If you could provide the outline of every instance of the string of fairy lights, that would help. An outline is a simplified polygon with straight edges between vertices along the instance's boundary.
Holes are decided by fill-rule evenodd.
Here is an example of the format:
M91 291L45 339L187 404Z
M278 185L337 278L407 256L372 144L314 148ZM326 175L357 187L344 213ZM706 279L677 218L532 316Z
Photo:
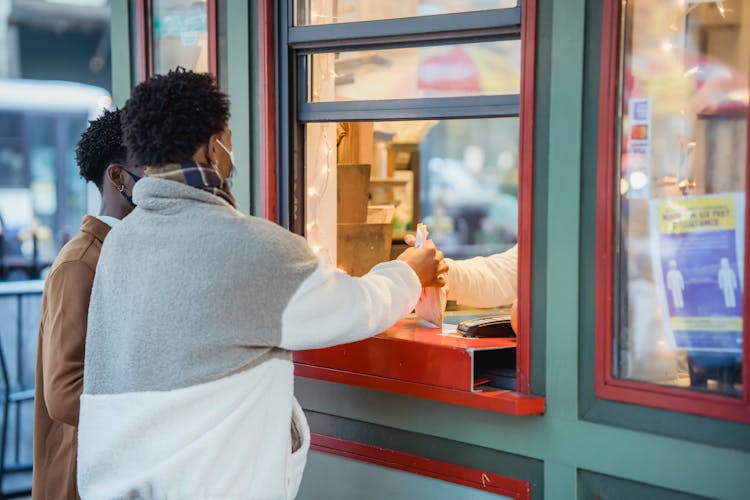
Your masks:
M331 163L334 150L330 143L328 132L331 124L319 124L321 131L321 137L317 142L318 146L311 165L306 168L307 186L307 208L308 214L306 228L306 237L313 251L328 262L332 263L332 256L325 242L326 235L321 226L320 219L320 203L325 199L329 184L329 180L332 172ZM319 86L312 86L313 100L320 100L320 89L326 88L326 85L332 85L336 76L335 71L330 69L329 65L332 58L328 57L316 57L321 67ZM308 125L308 138L312 127Z
M320 256L330 260L330 254L323 242L325 236L319 221L320 211L320 204L327 192L331 170L330 164L332 149L328 143L327 126L323 125L316 158L316 164L307 169L308 182L307 197L307 206L309 214L306 230L307 239L313 251Z

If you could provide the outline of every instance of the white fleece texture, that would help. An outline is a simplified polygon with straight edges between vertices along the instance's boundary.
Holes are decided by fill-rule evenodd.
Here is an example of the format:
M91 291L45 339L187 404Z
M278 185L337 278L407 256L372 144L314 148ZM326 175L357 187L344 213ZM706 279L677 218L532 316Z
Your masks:
M377 264L371 271L361 278L351 277L337 270L333 266L322 263L302 284L290 300L282 316L281 347L292 350L324 347L361 340L385 330L414 309L421 291L421 284L415 272L401 260Z
M309 429L300 408L290 396L293 382L292 364L289 360L273 359L247 371L209 383L171 391L130 393L114 395L83 395L81 401L79 443L84 453L79 454L78 481L81 498L98 500L118 498L182 499L291 499L296 495L310 443ZM302 438L302 446L292 455L290 426L294 405L295 424Z

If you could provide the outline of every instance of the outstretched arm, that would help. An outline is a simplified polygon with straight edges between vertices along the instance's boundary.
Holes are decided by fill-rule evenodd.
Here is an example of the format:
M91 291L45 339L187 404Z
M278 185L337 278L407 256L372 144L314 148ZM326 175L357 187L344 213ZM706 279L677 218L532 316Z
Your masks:
M304 281L290 300L282 316L282 335L280 347L288 349L308 349L324 347L361 340L384 330L413 310L421 291L420 279L410 266L400 261L392 261L377 265L367 274L360 278L349 276L335 269L332 265L322 264Z
M518 262L517 245L507 251L487 257L476 257L471 259L455 261L448 259L448 298L464 305L476 307L493 307L510 304L517 298L517 272Z

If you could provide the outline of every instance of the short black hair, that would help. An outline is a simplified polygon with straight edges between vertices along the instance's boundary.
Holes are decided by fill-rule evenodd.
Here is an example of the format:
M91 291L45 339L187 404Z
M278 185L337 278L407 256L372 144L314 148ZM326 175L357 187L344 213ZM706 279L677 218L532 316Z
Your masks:
M88 128L82 133L76 149L76 160L79 166L80 176L88 181L93 181L101 191L106 168L111 164L126 164L126 149L123 143L121 129L121 112L118 108L113 111L105 110L101 116L90 122Z
M180 67L163 75L156 75L137 85L122 112L121 120L124 142L127 148L130 164L140 166L157 166L190 161L198 148L207 143L212 135L222 132L227 125L229 117L229 97L216 88L213 77L206 73L196 73Z

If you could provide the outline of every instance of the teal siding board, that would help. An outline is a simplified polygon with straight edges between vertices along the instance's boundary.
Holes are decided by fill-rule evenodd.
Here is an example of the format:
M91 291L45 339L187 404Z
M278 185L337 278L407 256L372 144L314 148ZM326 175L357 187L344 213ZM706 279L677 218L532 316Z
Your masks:
M676 491L650 486L645 484L590 472L586 471L579 471L578 476L579 493L578 500L595 500L599 499L616 500L644 499L655 500L698 500L707 498Z
M419 476L399 470L369 463L358 462L344 457L316 451L312 451L308 457L306 471L297 500L341 499L352 500L411 500L425 498L432 500L510 500L510 497L498 495L461 485L455 484L424 476ZM356 491L352 489L348 484L356 484ZM335 476L330 474L330 470L336 470ZM319 477L326 477L327 481L320 481Z
M543 496L543 465L541 461L488 448L467 445L459 441L440 438L434 436L371 424L317 412L305 411L312 432L382 448L389 449L482 471L489 472L529 482L532 489L532 500L542 500Z
M537 31L535 80L536 86L535 93L534 198L533 256L532 263L532 314L531 387L532 393L542 395L546 393L547 327L548 253L547 213L549 208L547 192L549 184L549 168L550 94L551 76L553 3L548 0L539 0L537 8Z

